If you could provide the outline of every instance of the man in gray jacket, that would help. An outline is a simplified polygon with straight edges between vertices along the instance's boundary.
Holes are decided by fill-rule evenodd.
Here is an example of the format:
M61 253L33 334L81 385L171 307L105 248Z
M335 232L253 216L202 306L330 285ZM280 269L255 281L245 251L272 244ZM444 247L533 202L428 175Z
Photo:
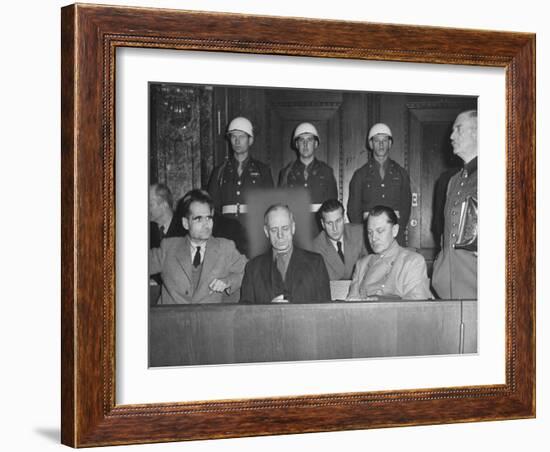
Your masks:
M163 283L160 304L211 303L221 303L225 297L239 290L243 276L246 258L238 252L233 241L222 238L212 237L213 219L213 201L209 194L202 190L192 190L183 197L183 226L189 233L184 237L165 238L161 243L160 247L151 249L149 253L149 274L161 273Z
M319 210L320 221L323 229L313 241L313 251L319 253L323 258L331 281L338 280L347 280L351 279L355 265L358 259L368 254L365 246L363 228L361 224L345 224L344 208L340 201L336 199L329 199L322 204Z

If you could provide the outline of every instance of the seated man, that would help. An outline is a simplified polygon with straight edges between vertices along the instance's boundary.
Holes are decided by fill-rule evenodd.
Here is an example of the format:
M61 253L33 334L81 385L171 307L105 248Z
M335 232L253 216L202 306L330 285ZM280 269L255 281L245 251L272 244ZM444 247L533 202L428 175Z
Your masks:
M246 258L238 252L233 241L212 237L213 219L213 202L209 194L202 190L193 190L184 195L182 207L182 225L189 233L184 237L165 238L158 248L151 249L149 253L149 274L161 273L163 283L160 304L211 303L221 303L223 294L228 295L238 290L241 285Z
M399 246L396 240L399 229L398 219L394 210L385 206L377 206L369 211L367 222L368 239L374 253L360 259L357 263L347 299L352 300L377 299L386 297L390 298L413 299L432 299L433 297L429 289L425 259L419 254Z
M149 227L150 233L150 239L149 248L156 248L160 246L160 242L165 238L174 237L182 237L186 235L187 231L185 231L182 225L181 219L174 215L173 208L173 197L169 188L163 184L157 183L151 185L149 189L149 217L150 223Z
M322 258L319 254L307 251L294 246L293 239L295 232L295 224L293 215L287 206L278 204L268 208L264 216L264 231L271 243L271 248L264 254L255 257L246 265L241 292L241 303L253 303L258 304L274 302L312 303L331 301L331 297L328 273Z
M156 183L149 186L149 200L148 204L149 208L149 248L155 248L159 247L161 242L164 238L185 236L187 232L182 226L181 217L174 215L173 208L173 196L169 188L165 184ZM160 274L150 275L150 286L158 286L162 284L162 280ZM155 292L160 294L160 288Z
M344 206L336 199L331 199L324 202L318 211L322 228L323 229L313 241L313 250L322 255L331 281L340 280L350 280L356 263L360 257L367 255L365 247L363 229L362 225L348 223L344 224Z

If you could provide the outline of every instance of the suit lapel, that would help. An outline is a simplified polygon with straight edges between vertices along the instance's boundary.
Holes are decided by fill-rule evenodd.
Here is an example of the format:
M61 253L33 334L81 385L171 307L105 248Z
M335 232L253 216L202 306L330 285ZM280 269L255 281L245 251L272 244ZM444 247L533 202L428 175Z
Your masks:
M210 284L212 277L212 271L218 259L220 258L219 253L219 244L217 240L210 238L206 244L206 248L204 256L202 269L199 281L196 292L194 295L194 299L198 294L202 298L202 294L206 294L209 290L208 285Z
M351 230L344 225L344 234L343 238L344 244L344 254L346 261L345 266L345 270L346 274L351 272L355 263L357 254L355 249L358 245L357 243L353 243L353 239L351 236Z
M182 267L184 273L187 277L191 285L192 283L192 273L190 253L190 245L188 237L185 237L181 243L182 249L178 250L179 252L176 253L176 259Z
M344 264L340 258L337 252L328 236L324 232L325 246L327 258L326 263L332 267L336 273L341 274L345 269ZM346 254L347 246L345 242L345 235L344 237L344 254Z
M284 284L290 294L296 295L297 291L295 290L296 286L300 285L301 278L296 276L302 276L304 270L301 264L301 257L300 250L295 247L292 253L289 263ZM293 302L296 300L291 300L289 301Z

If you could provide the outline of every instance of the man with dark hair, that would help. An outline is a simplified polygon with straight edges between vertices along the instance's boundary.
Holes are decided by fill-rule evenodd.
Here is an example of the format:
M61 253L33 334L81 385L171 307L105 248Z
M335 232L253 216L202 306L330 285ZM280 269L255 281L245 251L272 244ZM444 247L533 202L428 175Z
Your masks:
M392 132L389 126L383 123L378 123L373 125L369 131L367 140L368 146L372 151L372 156L366 164L354 172L349 187L349 198L347 207L349 219L352 223L362 223L367 217L369 210L377 205L386 205L395 210L399 220L399 234L397 239L400 244L404 246L405 232L410 216L412 197L409 176L405 169L389 157L390 151L393 145L393 139Z
M173 197L169 188L163 184L157 183L151 185L149 189L149 206L150 232L150 240L149 247L154 248L159 247L162 239L172 237L183 237L187 232L183 229L181 221L174 215L173 208Z
M165 238L158 248L151 249L149 255L149 274L161 273L163 283L160 304L207 303L219 303L224 301L223 296L231 294L239 290L241 284L246 258L237 251L234 242L226 239L212 237L213 219L213 202L209 194L202 190L195 189L187 193L181 201L182 225L189 233L184 237Z
M271 244L271 249L267 252L254 258L246 265L241 292L241 303L253 303L258 304L274 302L309 303L316 303L330 301L331 297L328 273L322 258L319 254L300 249L293 244L293 237L295 233L295 224L293 215L288 206L277 204L269 207L266 211L264 217L264 231Z
M432 284L439 297L446 299L477 299L477 250L460 248L460 230L470 229L477 240L477 207L475 216L467 215L468 207L472 200L477 204L477 110L469 110L459 114L453 125L453 130L450 138L454 154L460 157L464 163L462 170L452 176L448 184L444 215L444 228L442 236L442 248L434 264ZM466 228L460 226L466 224Z
M333 169L326 163L316 158L315 154L320 142L318 131L313 124L307 122L299 124L294 130L292 143L297 152L297 158L284 167L280 172L279 176L278 187L283 188L303 188L307 190L310 196L310 210L312 213L312 222L315 226L314 228L315 234L320 231L319 225L316 221L316 213L324 201L328 199L333 199L338 197L338 191Z
M254 141L254 130L251 122L246 117L236 117L228 124L226 136L232 151L230 156L221 164L214 169L209 179L208 190L213 199L216 213L224 217L224 224L229 225L229 234L224 233L228 231L221 231L221 235L225 236L235 241L238 249L244 254L248 254L248 243L246 233L246 216L248 209L246 202L246 195L251 189L273 188L273 181L270 167L264 163L252 157L250 149Z
M341 202L336 199L329 199L322 204L318 212L323 230L319 234L313 241L313 251L319 253L323 257L331 281L338 280L347 280L351 279L355 265L358 259L368 254L365 247L363 229L362 225L345 223L344 214L344 208Z
M394 209L386 206L376 206L368 212L367 229L369 242L374 253L362 258L357 262L347 300L379 299L385 297L407 299L430 299L434 297L430 293L425 260L420 254L401 247L396 240L399 228L398 219Z

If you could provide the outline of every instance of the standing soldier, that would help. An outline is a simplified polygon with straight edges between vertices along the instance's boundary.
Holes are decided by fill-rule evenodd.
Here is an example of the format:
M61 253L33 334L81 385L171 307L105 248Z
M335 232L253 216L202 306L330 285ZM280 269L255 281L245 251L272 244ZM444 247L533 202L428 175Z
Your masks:
M315 127L311 124L306 122L298 125L295 130L293 136L294 147L298 154L298 158L282 169L279 175L279 187L284 188L290 188L303 187L307 189L310 195L311 209L311 213L316 213L325 200L338 198L338 192L333 170L329 165L315 158L315 151L318 147L320 142L318 133ZM316 233L320 232L320 226L318 223Z
M393 143L392 131L386 124L378 123L371 127L368 136L368 142L373 158L355 172L350 182L348 205L348 215L351 223L363 223L371 209L378 205L384 205L393 208L399 220L399 233L396 239L400 245L404 246L404 235L410 215L411 207L411 200L410 179L405 169L388 156Z
M270 168L265 164L250 156L250 149L254 140L254 134L252 124L246 117L236 117L229 124L226 135L232 149L232 155L213 170L207 189L213 198L215 210L218 215L219 223L214 234L234 240L240 252L248 256L248 243L245 227L245 219L248 207L245 203L245 196L250 189L261 188L273 188L273 181Z

